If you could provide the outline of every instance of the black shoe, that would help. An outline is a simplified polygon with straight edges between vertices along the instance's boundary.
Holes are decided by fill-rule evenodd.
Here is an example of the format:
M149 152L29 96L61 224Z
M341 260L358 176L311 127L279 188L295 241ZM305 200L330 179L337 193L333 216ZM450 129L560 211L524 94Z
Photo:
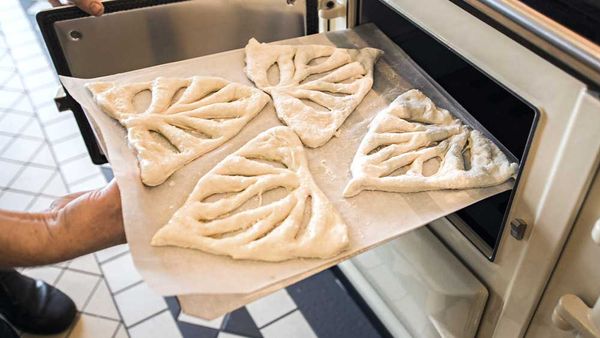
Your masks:
M19 336L15 330L10 326L10 324L0 317L0 337L5 338L19 338Z
M64 331L72 324L77 312L76 307L72 300L59 290L44 282L27 277L12 269L10 270L0 270L0 313L14 326L24 331L36 334L55 334Z

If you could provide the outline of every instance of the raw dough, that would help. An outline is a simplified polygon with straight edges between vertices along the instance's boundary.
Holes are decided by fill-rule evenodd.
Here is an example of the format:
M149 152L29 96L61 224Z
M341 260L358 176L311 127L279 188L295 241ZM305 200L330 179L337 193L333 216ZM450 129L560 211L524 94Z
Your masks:
M221 78L196 76L191 78L157 78L153 81L124 84L109 82L90 83L85 86L93 93L96 102L105 113L116 119L127 128L129 144L136 150L143 183L149 186L155 186L162 183L177 170L198 157L216 148L236 135L269 102L269 97L258 89L235 83L231 83ZM146 91L151 91L151 102L147 109L138 112L135 102L136 96Z
M280 126L267 130L227 157L201 178L185 203L173 216L169 222L155 234L151 245L160 246L168 245L197 249L214 254L227 255L237 259L250 259L268 261L280 261L299 257L310 258L326 258L334 256L347 247L349 241L346 224L312 179L302 144L291 128Z
M433 102L421 92L413 89L401 95L375 117L353 160L351 168L352 178L344 192L345 197L353 196L364 190L379 190L395 192L415 192L442 189L461 189L485 187L500 184L514 176L518 167L516 163L511 163L500 149L478 131L470 129L452 116L447 110L437 108Z
M246 56L246 74L258 87L270 94L273 99L279 119L294 130L306 146L314 148L321 146L334 136L337 130L360 103L371 88L373 81L373 66L383 51L367 47L359 50L344 49L323 45L276 45L260 43L252 38L245 48ZM269 71L274 66L278 69L280 79L269 82Z

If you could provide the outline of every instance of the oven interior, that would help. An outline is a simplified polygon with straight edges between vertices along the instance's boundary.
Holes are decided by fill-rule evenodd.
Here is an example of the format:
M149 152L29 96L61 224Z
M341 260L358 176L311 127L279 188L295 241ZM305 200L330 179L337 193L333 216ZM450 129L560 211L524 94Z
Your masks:
M464 108L518 159L522 171L524 165L529 145L539 114L537 109L512 92L413 23L379 0L363 0L360 4L359 24L373 23L397 44L451 96ZM513 189L481 201L448 216L449 220L490 260L494 259L508 214L513 196L519 181L519 175Z

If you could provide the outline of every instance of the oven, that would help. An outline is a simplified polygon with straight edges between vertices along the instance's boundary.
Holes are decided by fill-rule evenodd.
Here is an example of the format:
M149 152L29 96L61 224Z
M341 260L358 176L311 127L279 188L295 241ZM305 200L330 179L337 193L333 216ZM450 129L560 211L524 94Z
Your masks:
M399 337L520 337L574 336L577 321L586 321L558 300L567 292L576 293L583 305L591 306L600 294L600 265L588 256L600 253L589 234L599 216L597 180L600 148L600 52L598 32L600 25L600 3L592 1L436 0L377 0L343 1L282 0L222 1L125 0L106 2L106 17L90 18L73 7L40 13L38 22L58 74L80 77L95 77L242 47L251 36L268 42L325 30L350 29L372 23L407 53L450 98L467 110L520 165L514 188L484 200L341 264L333 271L388 334ZM67 94L56 97L60 109L73 111L93 162L100 164L106 161L81 108ZM555 280L567 272L562 266L574 267L567 273L587 283L565 282L557 289ZM579 248L583 253L564 257L566 252Z

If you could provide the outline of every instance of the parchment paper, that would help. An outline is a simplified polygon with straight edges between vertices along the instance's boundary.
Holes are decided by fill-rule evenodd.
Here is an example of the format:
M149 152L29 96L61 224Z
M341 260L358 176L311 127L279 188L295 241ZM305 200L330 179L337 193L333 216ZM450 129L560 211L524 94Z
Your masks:
M221 308L241 306L246 302L318 272L362 252L480 200L511 188L512 182L491 188L456 191L441 191L406 194L367 191L347 200L342 197L342 192L350 177L349 167L358 145L365 133L372 118L399 94L411 88L419 88L437 104L470 123L467 113L419 69L408 56L373 25L365 25L352 30L316 35L278 42L290 44L331 44L347 48L375 47L384 50L385 54L376 65L373 89L340 129L339 135L319 149L306 149L310 167L316 182L338 210L348 225L351 241L350 248L337 257L329 260L294 260L277 263L250 261L239 261L194 250L165 247L152 247L149 243L154 233L168 221L172 215L184 202L199 178L225 157L262 131L280 124L271 103L235 137L218 149L201 157L177 172L161 186L150 188L141 183L134 151L128 147L125 129L98 109L93 102L91 94L83 87L84 83L95 81L115 81L130 82L151 80L158 76L185 77L196 75L220 76L231 81L252 85L243 73L244 53L242 49L90 80L62 77L65 88L83 107L96 130L112 167L121 190L125 228L135 265L147 283L157 292L164 295L202 294L196 298L211 304L211 299L221 303ZM215 311L205 309L203 317L215 317Z

